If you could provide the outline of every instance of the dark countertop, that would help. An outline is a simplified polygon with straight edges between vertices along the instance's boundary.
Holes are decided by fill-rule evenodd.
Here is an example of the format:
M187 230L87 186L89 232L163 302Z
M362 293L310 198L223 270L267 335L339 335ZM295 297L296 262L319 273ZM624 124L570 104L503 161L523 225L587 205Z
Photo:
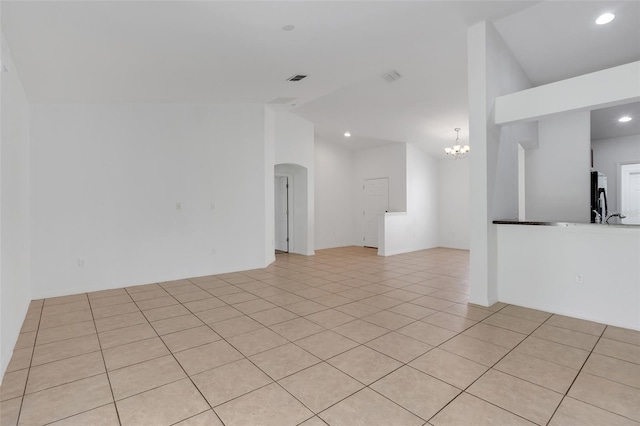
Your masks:
M510 225L519 225L542 226L558 226L563 227L582 226L595 227L593 226L602 227L629 228L640 228L640 225L631 225L615 223L606 224L590 223L562 222L531 221L507 220L494 220L493 223L495 224Z

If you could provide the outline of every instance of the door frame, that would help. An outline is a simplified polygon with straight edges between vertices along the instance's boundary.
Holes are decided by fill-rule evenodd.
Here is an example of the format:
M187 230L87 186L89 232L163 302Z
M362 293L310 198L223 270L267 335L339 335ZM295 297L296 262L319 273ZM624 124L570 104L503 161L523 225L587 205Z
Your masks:
M386 179L387 183L387 206L385 211L388 212L389 210L390 197L389 192L390 192L389 183L389 176L381 176L383 177L369 178L364 178L362 181L362 209L363 213L362 234L362 247L369 247L371 246L366 246L366 210L365 212L366 201L365 186L367 181L378 180ZM380 239L380 235L378 234L377 243L379 246ZM371 247L373 248L380 248L378 247Z
M274 177L287 177L287 239L288 237L287 246L287 253L291 253L294 240L294 228L293 224L294 220L294 193L293 189L294 181L294 175L289 173L275 172ZM274 231L275 229L275 216L274 218Z

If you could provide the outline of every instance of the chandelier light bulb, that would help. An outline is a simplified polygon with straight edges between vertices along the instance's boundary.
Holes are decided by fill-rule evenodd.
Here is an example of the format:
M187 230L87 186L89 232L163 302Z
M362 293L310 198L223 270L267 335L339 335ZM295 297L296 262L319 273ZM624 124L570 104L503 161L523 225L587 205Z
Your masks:
M464 158L469 151L469 145L463 145L465 146L460 145L459 140L459 134L460 128L455 128L456 134L456 138L455 145L451 146L444 149L446 154L447 155L455 159Z

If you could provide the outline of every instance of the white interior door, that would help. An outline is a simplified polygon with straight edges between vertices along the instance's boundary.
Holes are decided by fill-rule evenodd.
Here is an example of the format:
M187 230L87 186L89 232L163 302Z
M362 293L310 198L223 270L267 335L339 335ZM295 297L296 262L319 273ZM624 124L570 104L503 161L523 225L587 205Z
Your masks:
M288 176L275 176L274 186L275 192L274 204L275 206L275 249L280 251L289 252L288 222L288 214L289 210L288 205Z
M636 163L634 164L629 164L621 165L620 173L621 179L621 196L620 211L627 217L621 220L623 224L640 224L640 163Z
M369 179L365 180L363 185L364 197L364 207L363 211L364 219L364 246L378 248L378 217L388 211L389 200L388 189L388 178L379 178L377 179Z

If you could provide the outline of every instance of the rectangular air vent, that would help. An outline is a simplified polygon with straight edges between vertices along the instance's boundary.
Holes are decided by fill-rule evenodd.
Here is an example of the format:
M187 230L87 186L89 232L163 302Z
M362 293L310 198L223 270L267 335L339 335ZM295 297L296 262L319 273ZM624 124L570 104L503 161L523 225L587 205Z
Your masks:
M304 75L296 74L286 80L296 82L301 80L307 77L308 76Z
M402 78L402 76L398 71L394 70L391 71L382 75L382 78L389 83L391 83L401 78Z

